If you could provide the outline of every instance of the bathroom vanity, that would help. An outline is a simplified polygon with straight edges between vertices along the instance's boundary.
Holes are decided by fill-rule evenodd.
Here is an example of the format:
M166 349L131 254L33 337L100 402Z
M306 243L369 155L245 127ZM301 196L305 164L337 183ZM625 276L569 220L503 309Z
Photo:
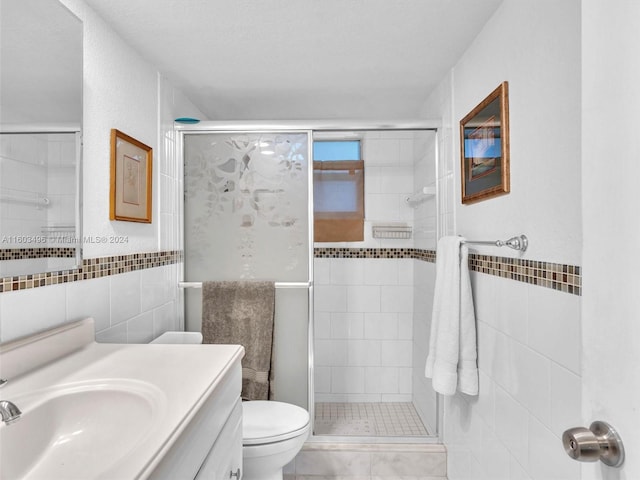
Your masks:
M101 478L162 479L242 479L241 364L244 348L233 345L195 345L159 344L141 345L99 344L95 342L93 320L86 319L25 338L0 345L0 378L8 380L0 389L0 399L10 401L22 411L21 418L10 424L0 423L0 478L54 478L77 479Z

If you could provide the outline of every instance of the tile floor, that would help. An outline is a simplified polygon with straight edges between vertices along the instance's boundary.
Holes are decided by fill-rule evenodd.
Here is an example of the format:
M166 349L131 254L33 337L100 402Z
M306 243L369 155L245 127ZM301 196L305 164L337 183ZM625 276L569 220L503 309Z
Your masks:
M446 448L441 444L389 443L325 443L307 442L295 458L284 470L284 480L446 480Z
M407 402L362 403L339 403L317 402L315 406L315 435L373 436L423 436L428 434L413 405Z

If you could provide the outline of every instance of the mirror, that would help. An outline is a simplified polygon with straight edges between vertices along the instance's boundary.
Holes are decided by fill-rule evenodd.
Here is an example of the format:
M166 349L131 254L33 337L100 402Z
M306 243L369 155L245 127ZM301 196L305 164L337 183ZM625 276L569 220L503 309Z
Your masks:
M57 0L2 0L0 14L0 278L76 268L81 263L80 184L81 152L83 27L82 22Z

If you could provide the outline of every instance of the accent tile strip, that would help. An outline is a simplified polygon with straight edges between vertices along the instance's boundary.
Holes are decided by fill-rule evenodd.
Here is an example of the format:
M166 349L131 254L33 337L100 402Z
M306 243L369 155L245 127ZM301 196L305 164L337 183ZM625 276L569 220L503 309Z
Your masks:
M22 248L0 249L0 261L29 259L42 258L71 258L75 257L75 248L61 247L60 248L54 247L39 247L35 248Z
M581 267L570 265L516 258L491 256L487 255L469 254L469 265L471 270L517 281L523 282L580 296L582 292Z
M580 296L582 292L581 266L577 266L540 261L515 258L484 255L469 253L469 266L470 270L552 289ZM403 248L314 248L314 258L408 258L435 263L437 251L420 249Z
M163 251L161 252L153 252L85 259L80 268L50 272L0 278L0 293L84 280L119 274L128 272L178 263L184 259L181 251Z
M60 271L0 278L0 293L57 284L96 278L177 263L183 260L183 253L179 251L164 251L85 259L80 268ZM577 266L523 259L473 254L468 255L470 270L552 289L580 296L582 292L581 266ZM406 258L435 263L436 257L435 250L404 248L343 248L326 247L314 249L314 258Z

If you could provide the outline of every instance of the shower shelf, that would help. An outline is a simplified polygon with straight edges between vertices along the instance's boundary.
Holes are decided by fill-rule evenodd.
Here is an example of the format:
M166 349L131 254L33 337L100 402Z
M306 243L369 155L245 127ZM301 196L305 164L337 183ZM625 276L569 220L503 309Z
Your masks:
M404 224L382 224L378 225L372 225L372 234L373 238L380 239L410 239L412 235L412 227Z
M414 208L428 199L435 197L436 193L435 187L423 187L421 190L405 198L405 200L408 205Z

